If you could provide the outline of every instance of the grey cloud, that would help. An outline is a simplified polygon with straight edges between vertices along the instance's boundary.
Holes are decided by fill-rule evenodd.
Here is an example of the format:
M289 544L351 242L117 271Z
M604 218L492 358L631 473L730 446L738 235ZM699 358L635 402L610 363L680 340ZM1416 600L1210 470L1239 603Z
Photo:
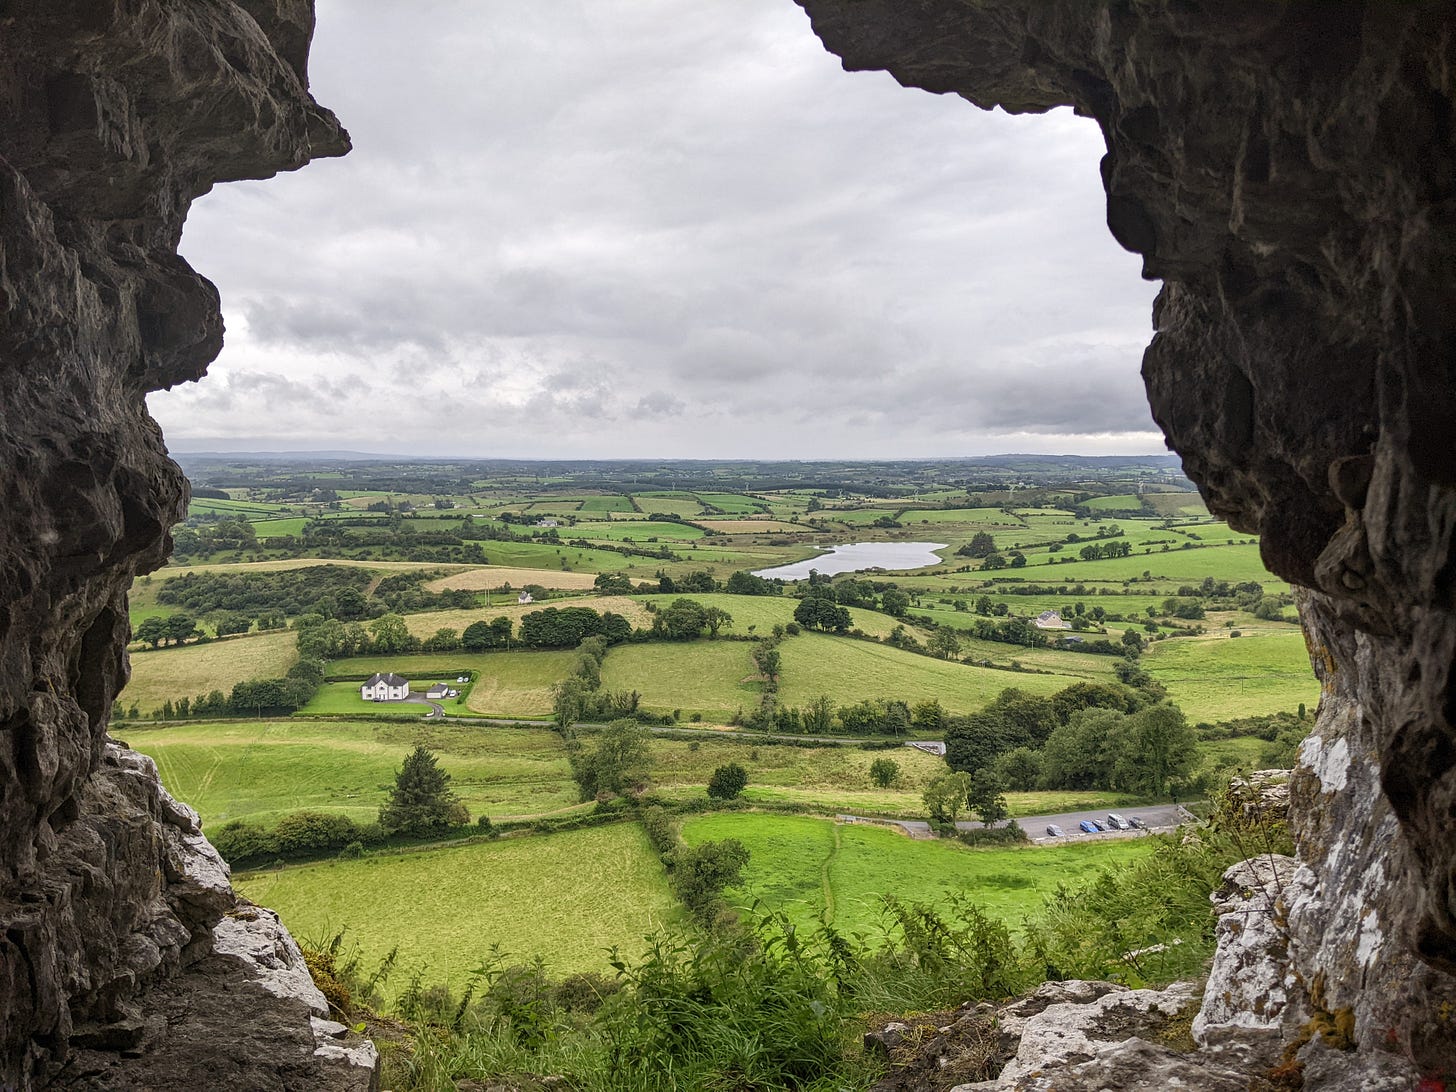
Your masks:
M320 0L312 88L352 129L355 152L264 183L221 186L194 209L183 252L220 286L230 323L226 352L203 387L153 397L152 408L173 436L265 436L279 418L346 446L381 447L377 423L341 411L374 390L401 384L425 399L445 392L460 408L446 419L402 415L395 449L529 455L853 455L974 453L1006 436L1043 436L1045 450L1086 434L1122 434L1127 450L1148 450L1150 426L1137 375L1152 291L1105 231L1097 165L1102 148L1094 125L1061 111L1039 118L986 114L957 99L902 90L884 73L845 74L813 37L803 13L788 0L430 0L427 12L383 0ZM526 418L551 415L550 430Z

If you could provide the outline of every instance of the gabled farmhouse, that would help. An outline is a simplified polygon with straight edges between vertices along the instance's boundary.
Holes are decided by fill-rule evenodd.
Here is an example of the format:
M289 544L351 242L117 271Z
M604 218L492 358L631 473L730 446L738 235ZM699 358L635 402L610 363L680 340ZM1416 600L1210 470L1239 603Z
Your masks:
M1038 629L1063 629L1070 628L1057 610L1046 610L1037 616L1033 623Z
M410 683L408 679L393 673L375 673L361 687L361 699L368 701L400 701L408 697L410 692Z

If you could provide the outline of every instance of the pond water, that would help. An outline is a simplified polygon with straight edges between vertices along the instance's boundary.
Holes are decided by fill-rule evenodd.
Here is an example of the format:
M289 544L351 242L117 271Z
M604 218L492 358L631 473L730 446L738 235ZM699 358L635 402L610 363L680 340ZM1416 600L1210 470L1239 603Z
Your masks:
M820 556L791 564L754 571L753 576L790 580L808 579L811 569L825 576L877 568L895 571L916 569L938 564L943 560L933 552L948 544L929 542L860 542L833 546Z

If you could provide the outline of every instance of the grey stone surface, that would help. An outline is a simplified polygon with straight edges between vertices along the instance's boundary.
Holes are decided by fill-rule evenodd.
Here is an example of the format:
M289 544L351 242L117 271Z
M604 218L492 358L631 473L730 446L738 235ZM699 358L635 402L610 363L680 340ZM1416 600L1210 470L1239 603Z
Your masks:
M185 512L186 487L145 407L146 393L201 376L222 344L217 292L176 253L189 203L219 181L263 177L348 149L347 135L307 92L305 65L314 16L308 0L10 0L0 6L0 493L0 968L0 1085L7 1087L283 1088L368 1087L361 1047L338 1065L339 1084L316 1049L339 1050L337 1039L315 1044L307 1003L266 992L258 983L278 976L265 962L214 954L214 924L236 907L225 865L203 836L196 813L161 790L151 761L107 741L107 717L126 676L127 590L134 576L161 566L170 548L168 529Z

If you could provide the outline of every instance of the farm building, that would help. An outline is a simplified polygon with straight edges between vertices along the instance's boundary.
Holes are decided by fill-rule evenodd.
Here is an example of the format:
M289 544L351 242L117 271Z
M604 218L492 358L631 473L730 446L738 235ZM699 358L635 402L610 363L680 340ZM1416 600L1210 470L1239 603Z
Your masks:
M1063 629L1070 628L1058 611L1049 609L1042 612L1036 618L1033 623L1038 629Z
M526 591L522 591L518 597L518 604L523 605L532 603L534 600L532 594Z
M436 683L429 688L425 693L426 698L432 700L444 699L449 696L451 692L446 683Z
M393 673L375 673L361 685L361 699L368 701L398 701L406 699L410 692L410 683L408 679Z

